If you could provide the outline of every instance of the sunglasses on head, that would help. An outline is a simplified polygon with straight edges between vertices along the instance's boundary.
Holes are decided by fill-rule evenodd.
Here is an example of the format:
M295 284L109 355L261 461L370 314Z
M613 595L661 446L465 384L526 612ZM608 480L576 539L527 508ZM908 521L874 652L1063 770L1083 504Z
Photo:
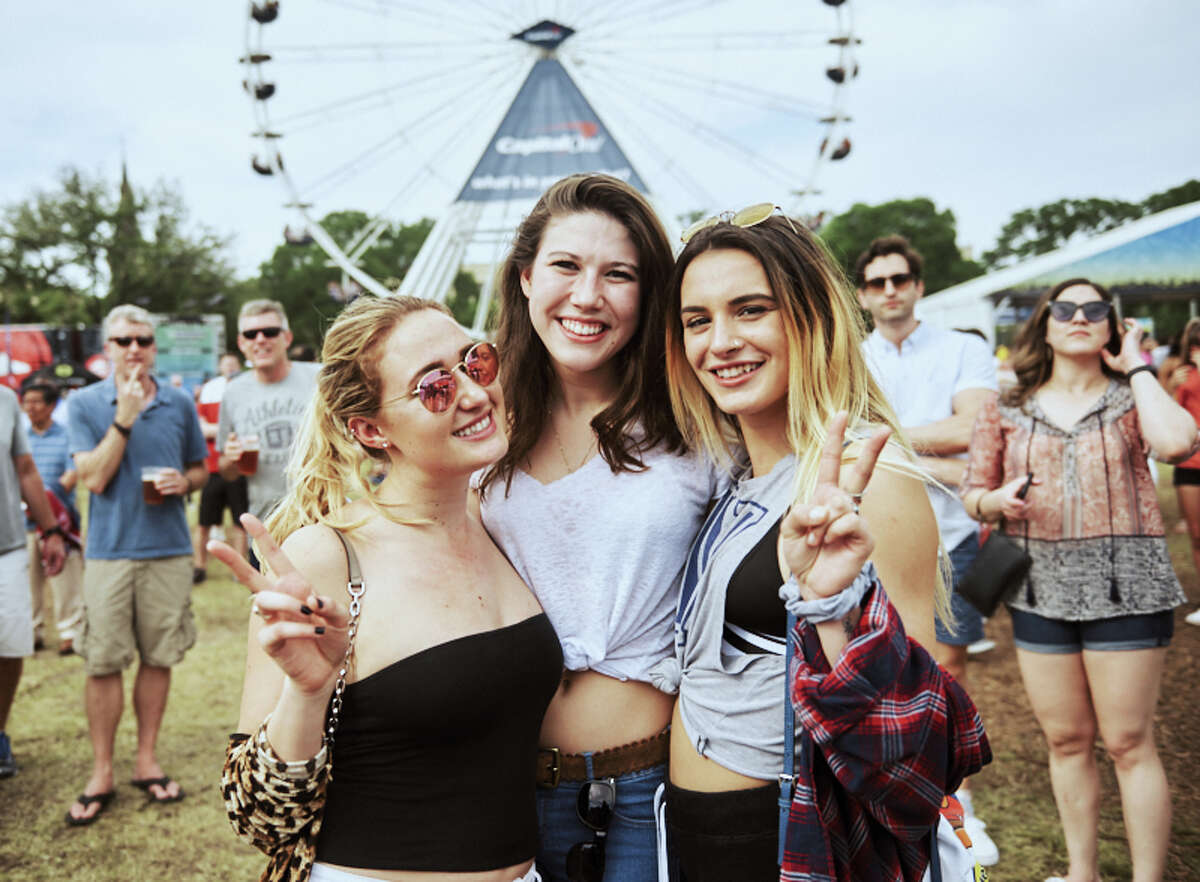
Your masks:
M864 287L874 292L881 292L885 290L887 282L891 282L894 290L901 290L906 288L915 281L915 275L909 272L871 278L864 281Z
M248 340L255 340L260 333L267 339L274 339L282 333L283 328L278 326L254 329L249 329L241 331L241 336Z
M1049 310L1052 317L1058 321L1064 323L1072 321L1077 311L1082 310L1085 319L1090 323L1097 323L1106 320L1112 311L1112 304L1105 301L1091 301L1084 303L1077 303L1070 301L1056 300L1049 303Z
M154 335L134 335L130 336L110 336L108 340L115 343L122 348L128 348L135 340L141 348L146 348L154 344L155 340Z
M495 381L498 373L498 354L496 348L489 342L480 342L468 349L462 360L451 369L437 368L423 375L416 387L407 397L416 396L429 412L440 413L448 409L456 398L458 389L454 371L461 369L476 385L485 386Z
M768 202L752 205L737 211L725 211L699 221L688 227L681 235L681 241L686 244L698 233L720 223L727 223L736 227L743 228L752 227L765 221L779 211L787 221L794 234L797 230L780 206Z
M572 846L567 855L566 868L569 882L602 882L605 864L605 850L607 834L614 813L616 797L615 778L586 781L577 794L576 809L580 822L593 831L593 839L589 842L580 842Z

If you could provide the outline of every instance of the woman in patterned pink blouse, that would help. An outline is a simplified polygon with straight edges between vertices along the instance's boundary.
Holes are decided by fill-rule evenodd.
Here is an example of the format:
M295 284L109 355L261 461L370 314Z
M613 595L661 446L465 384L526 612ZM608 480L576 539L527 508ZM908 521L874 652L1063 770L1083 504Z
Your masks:
M1146 454L1168 462L1181 462L1196 448L1197 423L1165 393L1139 354L1141 330L1132 320L1118 321L1109 292L1086 279L1073 279L1054 286L1040 299L1013 347L1017 385L981 411L974 430L962 494L967 511L981 521L995 521L1034 558L1029 577L1008 602L1025 690L1048 743L1050 775L1069 854L1069 882L1098 881L1097 828L1100 787L1092 744L1098 731L1115 766L1136 880L1162 878L1171 814L1167 781L1155 747L1153 723L1166 649L1173 632L1173 608L1185 600L1167 552L1162 520ZM1032 487L1024 499L1017 493L1032 473Z

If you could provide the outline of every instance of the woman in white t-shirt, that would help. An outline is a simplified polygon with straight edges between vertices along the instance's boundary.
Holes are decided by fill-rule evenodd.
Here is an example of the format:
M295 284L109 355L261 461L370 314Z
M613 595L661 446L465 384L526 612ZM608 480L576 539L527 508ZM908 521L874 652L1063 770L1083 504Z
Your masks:
M547 880L646 882L657 877L653 796L664 779L674 696L654 686L649 669L672 654L672 624L681 573L690 544L718 487L717 470L686 452L672 418L664 378L664 291L674 263L666 234L646 199L625 182L603 175L575 175L553 184L521 225L501 274L502 303L497 345L506 362L501 379L511 423L509 452L481 480L481 510L485 526L541 602L562 643L565 672L542 726L538 794L540 833L538 868Z

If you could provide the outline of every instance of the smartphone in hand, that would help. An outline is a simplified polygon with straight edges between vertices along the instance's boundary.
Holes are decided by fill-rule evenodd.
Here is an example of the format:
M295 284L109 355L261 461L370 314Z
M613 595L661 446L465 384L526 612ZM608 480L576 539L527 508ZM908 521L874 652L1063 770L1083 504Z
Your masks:
M1032 472L1028 472L1025 482L1022 485L1017 492L1017 498L1024 500L1025 499L1034 479L1034 475Z

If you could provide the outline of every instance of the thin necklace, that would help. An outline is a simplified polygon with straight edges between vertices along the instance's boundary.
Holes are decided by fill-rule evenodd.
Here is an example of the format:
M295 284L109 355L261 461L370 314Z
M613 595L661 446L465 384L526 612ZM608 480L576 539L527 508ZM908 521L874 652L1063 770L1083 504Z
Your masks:
M595 441L595 436L593 432L593 442L589 443L583 457L577 465L572 466L568 458L560 435L554 422L552 410L549 415L552 432L554 436L563 462L568 474L572 473L580 468L590 459Z

